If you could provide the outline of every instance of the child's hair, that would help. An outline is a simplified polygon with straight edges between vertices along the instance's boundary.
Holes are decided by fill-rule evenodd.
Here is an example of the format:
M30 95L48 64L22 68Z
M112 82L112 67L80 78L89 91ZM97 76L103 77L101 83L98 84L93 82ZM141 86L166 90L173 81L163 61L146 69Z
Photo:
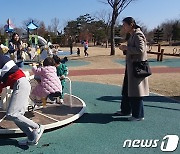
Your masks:
M53 58L56 64L60 64L61 60L57 55L53 55Z
M53 45L49 45L49 48L52 49L55 47Z
M43 66L55 66L55 62L53 58L49 57L47 57L43 62Z
M67 62L68 60L68 58L66 57L64 57L64 61Z

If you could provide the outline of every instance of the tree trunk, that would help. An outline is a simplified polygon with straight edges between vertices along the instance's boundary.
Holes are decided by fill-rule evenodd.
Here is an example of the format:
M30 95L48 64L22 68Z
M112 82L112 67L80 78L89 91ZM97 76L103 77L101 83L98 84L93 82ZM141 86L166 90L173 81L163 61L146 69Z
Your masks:
M114 29L115 23L112 19L111 28L111 36L110 40L111 46L111 51L110 55L115 55L115 46L114 33Z
M118 8L117 10L118 1L116 0L117 1L113 1L115 2L113 6L113 10L111 24L111 39L110 37L111 45L111 51L110 55L115 55L115 42L114 37L115 33L114 35L115 31L115 26L116 20L118 16Z
M110 47L109 46L109 43L107 38L106 43L106 48Z
M96 40L95 39L93 40L94 46L96 46Z

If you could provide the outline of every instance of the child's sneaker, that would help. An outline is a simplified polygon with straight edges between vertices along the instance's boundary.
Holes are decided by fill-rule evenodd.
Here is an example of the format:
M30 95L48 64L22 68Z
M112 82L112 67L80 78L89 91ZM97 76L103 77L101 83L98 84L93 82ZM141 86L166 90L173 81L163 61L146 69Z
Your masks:
M34 142L34 140L32 141L27 138L27 139L22 140L18 141L18 144L21 146L36 145L38 144L38 142Z
M52 100L48 97L47 100L47 102L51 104L55 104L56 103L56 99Z
M60 103L63 104L64 104L64 100L62 99L60 99Z
M35 99L34 104L38 106L42 106L42 101L40 100L36 100Z
M34 136L34 140L33 141L34 143L38 143L39 140L43 133L45 128L44 127L43 125L39 125L39 128L35 130L33 130Z
M64 100L59 98L58 98L56 103L59 104L64 104Z
M42 104L40 105L35 105L34 110L38 110L43 108Z

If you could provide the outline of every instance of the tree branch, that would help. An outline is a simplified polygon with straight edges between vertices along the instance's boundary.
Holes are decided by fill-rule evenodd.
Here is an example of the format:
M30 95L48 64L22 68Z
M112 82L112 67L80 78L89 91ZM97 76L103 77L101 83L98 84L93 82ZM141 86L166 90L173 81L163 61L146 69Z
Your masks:
M113 1L111 0L107 0L109 5L113 8Z
M133 0L130 0L124 7L122 6L119 12L118 12L118 16ZM124 5L124 4L123 5Z

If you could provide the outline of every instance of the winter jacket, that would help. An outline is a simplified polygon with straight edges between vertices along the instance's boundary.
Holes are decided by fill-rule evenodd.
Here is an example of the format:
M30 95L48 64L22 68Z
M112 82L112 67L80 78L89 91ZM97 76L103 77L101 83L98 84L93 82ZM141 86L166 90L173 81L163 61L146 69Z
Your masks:
M144 78L137 78L134 76L133 69L133 62L136 61L143 61L147 60L146 43L146 39L144 35L140 29L139 28L135 30L135 31L131 36L128 41L127 46L126 61L128 80L128 96L131 97L139 97L148 96L149 94L149 90L148 77Z
M32 70L35 75L36 76L40 77L41 81L37 86L33 89L32 94L39 97L44 98L42 97L47 97L50 93L61 92L62 92L62 88L61 83L57 75L56 71L56 67L54 66L47 66L38 68L35 66L33 66Z
M9 44L9 52L11 55L11 57L16 63L24 61L23 60L23 56L21 55L23 55L23 51L20 50L20 47L22 44L22 42L19 42L15 43L17 44L13 43L13 41L10 41ZM19 50L17 51L14 49L18 48Z
M61 63L60 65L56 67L57 71L57 76L61 77L62 75L67 76L68 74L68 69L66 65ZM65 79L62 79L61 82L62 86L66 85L65 84Z
M84 47L84 49L88 49L88 42L87 41L83 43Z
M14 62L14 61L9 58L10 57L4 55L0 55L0 93L2 92L2 88L9 86L10 86L11 90L12 89L17 80L21 78L21 77L25 77L25 75L22 71L22 70L18 68L18 67Z

